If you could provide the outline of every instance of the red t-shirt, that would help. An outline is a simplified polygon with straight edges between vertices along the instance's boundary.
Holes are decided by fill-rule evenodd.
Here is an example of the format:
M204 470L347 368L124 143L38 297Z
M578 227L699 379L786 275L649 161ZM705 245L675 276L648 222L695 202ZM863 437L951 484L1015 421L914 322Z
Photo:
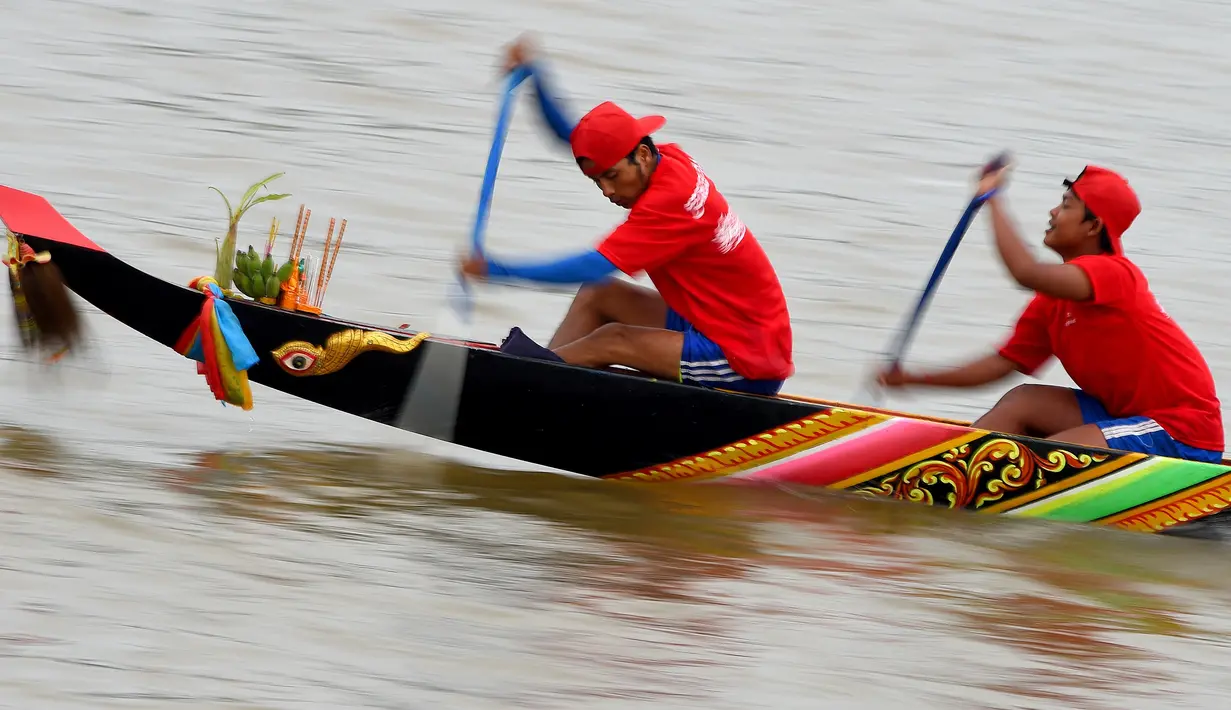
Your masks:
M1194 447L1222 452L1224 444L1221 410L1212 373L1197 347L1179 326L1161 309L1140 269L1123 256L1086 255L1068 262L1083 269L1091 281L1094 296L1088 302L1065 301L1038 293L1019 318L1015 331L998 353L1017 364L1023 373L1032 374L1054 354L1078 387L1101 402L1112 417L1146 416L1154 419L1172 438Z
M793 373L791 324L782 287L765 252L700 167L674 143L660 146L661 158L648 187L631 209L627 219L604 239L597 249L619 269L630 276L645 271L668 306L685 318L700 332L721 348L733 370L748 379L785 379Z

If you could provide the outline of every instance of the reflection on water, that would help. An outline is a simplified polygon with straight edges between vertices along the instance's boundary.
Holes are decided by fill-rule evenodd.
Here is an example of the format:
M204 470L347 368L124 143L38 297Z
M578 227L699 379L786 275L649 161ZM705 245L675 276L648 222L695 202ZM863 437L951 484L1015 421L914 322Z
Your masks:
M1176 636L1192 632L1173 600L1136 588L1143 582L1194 589L1218 589L1220 579L1169 571L1167 560L1175 543L1142 540L1136 534L1062 528L1043 533L1041 525L815 492L798 494L758 487L698 486L644 486L581 480L540 474L498 473L411 457L401 452L355 449L343 451L277 451L243 455L202 453L192 466L167 473L169 483L203 497L222 513L291 525L316 516L377 518L399 512L448 517L458 510L488 511L543 521L567 540L580 533L603 542L604 555L546 555L536 563L553 566L560 580L583 581L595 592L635 598L700 600L688 590L717 579L744 579L762 567L784 567L844 580L848 585L895 586L908 598L942 610L974 635L1064 663L1092 664L1147 660L1151 655L1098 637L1121 631ZM1038 584L1040 591L993 594L934 586L936 578L956 573L975 576L994 571ZM982 540L976 562L952 553L975 536ZM1017 528L1028 537L1024 542L1006 528Z
M37 650L79 648L61 623L102 611L119 623L136 623L150 639L192 633L241 644L256 642L241 616L229 621L207 610L242 600L286 629L327 613L330 627L360 626L367 633L260 641L282 651L272 673L300 673L307 658L368 658L378 666L400 656L433 654L432 691L418 686L428 670L406 669L412 688L374 679L372 706L436 697L483 703L569 696L595 702L654 702L686 707L724 707L760 687L766 708L796 697L845 697L884 672L897 679L858 691L869 702L905 702L905 706L1114 707L1153 688L1177 687L1204 676L1200 667L1168 661L1175 644L1201 644L1223 616L1214 610L1226 602L1221 545L1078 526L1019 521L822 492L745 486L647 486L538 474L484 470L375 447L202 452L180 465L140 474L113 462L65 454L44 434L10 426L0 431L0 465L9 488L35 504L12 512L25 528L17 568L43 576L38 560L53 550L66 583L114 589L136 553L156 585L126 584L121 605L87 592L56 601L53 624L36 593L13 607L21 623L0 632L11 658L89 664L91 657ZM97 540L64 548L45 532L52 491L64 486L109 492L106 503L88 494L75 504L109 520ZM270 690L206 643L197 658L241 697ZM484 661L525 669L507 693L491 695L465 671L476 648ZM149 671L120 664L111 672L136 683ZM382 614L404 632L375 631L367 618ZM141 620L174 611L175 623L166 629ZM209 599L188 591L204 583L226 591ZM512 632L522 640L500 651L488 645ZM177 677L187 668L170 658L158 672ZM1 692L24 674L0 670Z
M611 583L634 585L645 594L664 597L681 594L684 581L698 574L738 577L744 567L762 557L747 523L736 514L743 503L730 492L717 488L686 492L662 488L623 485L552 475L487 471L392 450L352 449L340 451L277 451L243 455L216 453L199 454L192 466L165 472L167 484L205 499L213 510L228 515L314 529L329 535L328 523L315 516L370 519L386 528L431 535L438 518L451 519L473 510L543 522L559 533L562 543L581 532L621 550L619 557L548 554L544 560L563 578L576 579L576 566L584 561L588 574L599 574L613 565ZM481 557L501 554L498 548L485 543L473 552ZM633 559L645 567L642 574L626 575L623 569Z
M61 471L65 458L65 454L52 436L20 427L19 426L0 426L0 461L8 471L19 472L29 475L44 476L57 476Z

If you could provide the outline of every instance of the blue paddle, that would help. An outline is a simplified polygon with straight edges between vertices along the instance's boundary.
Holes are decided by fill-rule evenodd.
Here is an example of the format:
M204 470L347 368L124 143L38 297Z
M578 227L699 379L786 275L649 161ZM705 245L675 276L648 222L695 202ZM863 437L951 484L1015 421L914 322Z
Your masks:
M519 66L506 77L497 121L485 171L471 236L471 255L483 255L484 232L487 222L501 155L505 143L513 108L516 89L531 73L527 67ZM449 297L449 301L455 313L468 324L473 308L470 286L465 278L459 272L456 283L457 287Z
M930 302L958 247L975 215L984 203L994 195L995 189L986 193L975 196L969 203L950 236L915 307L898 334L889 356L888 365L891 368L899 366L907 348L915 333L923 315ZM1009 164L1010 156L1005 150L982 168L981 174L986 175Z

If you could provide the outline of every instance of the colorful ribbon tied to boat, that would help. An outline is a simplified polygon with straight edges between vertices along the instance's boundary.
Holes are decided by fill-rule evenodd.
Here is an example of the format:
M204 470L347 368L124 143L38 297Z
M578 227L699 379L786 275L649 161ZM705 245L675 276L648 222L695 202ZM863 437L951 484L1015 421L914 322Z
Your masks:
M212 277L198 277L190 282L189 287L203 292L206 297L199 316L187 328L177 342L176 349L180 354L197 361L197 372L205 377L216 399L251 411L253 405L247 370L256 364L259 358L243 332L238 320L223 297L223 293Z
M6 230L7 248L5 263L8 267L11 293L13 298L16 320L23 344L27 347L31 347L37 339L37 325L21 286L20 269L30 262L46 264L50 262L51 257L49 252L36 253L29 245L18 240L12 232ZM62 353L57 353L51 358L54 361Z

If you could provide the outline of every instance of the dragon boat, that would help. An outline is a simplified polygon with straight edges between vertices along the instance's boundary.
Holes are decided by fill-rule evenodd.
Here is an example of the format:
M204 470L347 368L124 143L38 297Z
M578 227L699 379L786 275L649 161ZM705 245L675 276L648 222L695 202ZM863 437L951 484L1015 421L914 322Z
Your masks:
M825 487L853 494L992 514L1104 525L1131 531L1203 534L1220 528L1231 499L1231 461L1211 464L1066 444L975 429L965 422L791 395L768 397L702 388L621 371L591 369L504 354L494 344L347 321L322 313L321 298L281 292L296 273L305 224L302 206L286 264L271 276L269 249L262 265L259 289L238 265L226 279L227 255L220 250L218 279L199 279L188 285L174 284L133 267L87 238L39 195L0 186L0 215L9 241L11 270L19 269L18 252L35 253L57 265L66 287L106 314L173 351L168 356L194 358L219 399L251 408L248 380L335 410L470 448L597 479L654 484L741 482ZM423 394L453 377L455 396L443 404Z

